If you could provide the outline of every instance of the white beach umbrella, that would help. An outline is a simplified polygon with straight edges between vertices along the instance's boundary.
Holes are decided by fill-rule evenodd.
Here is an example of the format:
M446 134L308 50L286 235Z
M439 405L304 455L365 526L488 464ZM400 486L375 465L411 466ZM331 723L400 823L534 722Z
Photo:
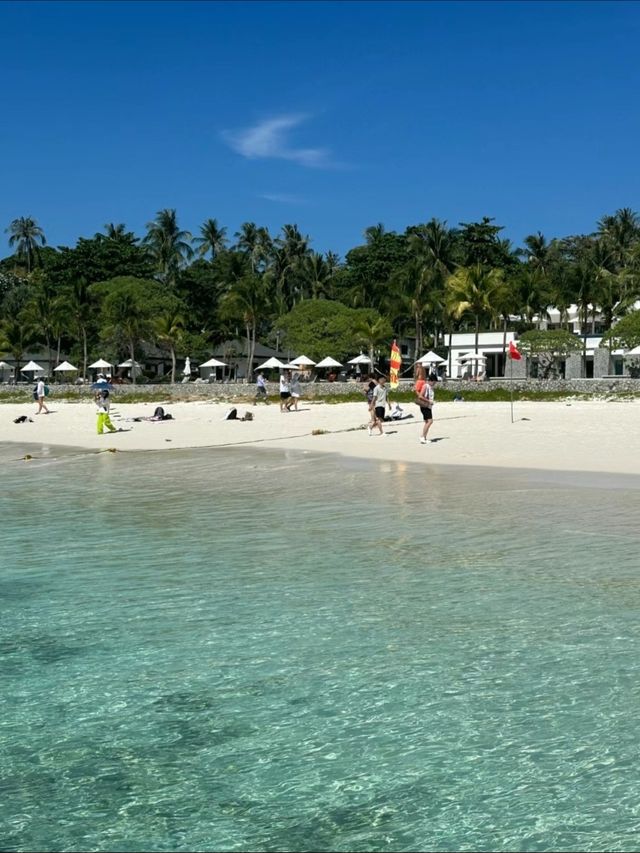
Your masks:
M286 366L280 360L275 357L271 357L266 361L262 364L255 368L256 370L260 369L283 368Z
M640 346L631 349L625 353L624 352L624 357L636 357L640 356Z
M342 364L336 360L330 357L327 357L321 361L315 366L319 368L332 367L342 367Z
M112 364L101 358L87 367L90 369L104 369L112 367Z
M300 366L294 362L290 362L282 365L281 369L294 370L299 370Z
M43 368L32 360L20 369L24 372L44 372L44 368Z
M475 353L471 352L459 357L458 361L462 362L471 361L486 361L487 357L480 353Z
M10 365L4 361L0 361L0 370L13 370L14 368Z
M300 357L292 359L290 363L300 366L315 366L316 363L304 355L301 355Z
M60 364L54 368L54 372L78 372L78 368L72 365L67 361L65 361Z
M228 365L214 358L212 358L207 361L201 364L200 363L200 368L205 367L225 367Z
M428 364L434 364L443 363L445 360L434 352L430 351L427 353L418 360L418 363L423 365Z
M354 365L363 364L371 364L371 359L367 356L362 353L360 355L352 359L347 362L349 364L356 364Z

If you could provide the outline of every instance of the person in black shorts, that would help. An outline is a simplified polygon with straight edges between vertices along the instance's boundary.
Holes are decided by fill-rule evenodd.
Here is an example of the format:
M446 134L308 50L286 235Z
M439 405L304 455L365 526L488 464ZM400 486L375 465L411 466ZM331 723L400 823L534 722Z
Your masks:
M288 402L291 397L290 388L290 373L287 371L280 375L280 412L289 411Z
M418 393L416 402L418 403L423 419L423 426L422 435L420 439L420 444L426 444L429 440L427 436L433 422L434 388L437 381L437 377L431 374L426 381Z
M373 428L378 427L380 436L384 434L382 426L388 404L388 389L386 385L386 377L380 376L373 390L372 399L372 419L368 429L369 436L373 435Z

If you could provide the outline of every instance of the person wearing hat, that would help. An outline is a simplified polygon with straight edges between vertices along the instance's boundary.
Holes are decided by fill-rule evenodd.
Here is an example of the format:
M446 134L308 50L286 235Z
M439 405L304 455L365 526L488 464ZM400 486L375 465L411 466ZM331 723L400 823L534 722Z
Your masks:
M97 433L102 436L105 426L110 433L117 431L110 419L110 401L109 392L106 388L97 392L95 399L98 410L97 419Z

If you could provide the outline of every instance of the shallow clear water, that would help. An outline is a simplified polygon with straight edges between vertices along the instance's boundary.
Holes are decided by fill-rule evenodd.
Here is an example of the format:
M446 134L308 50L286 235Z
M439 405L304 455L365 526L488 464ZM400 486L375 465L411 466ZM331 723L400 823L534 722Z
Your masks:
M634 850L640 829L640 778L636 719L640 694L640 576L637 523L640 493L635 482L603 481L597 488L582 480L476 470L434 470L288 454L248 453L83 454L16 462L24 451L6 446L0 452L0 673L0 849L23 850L499 850Z

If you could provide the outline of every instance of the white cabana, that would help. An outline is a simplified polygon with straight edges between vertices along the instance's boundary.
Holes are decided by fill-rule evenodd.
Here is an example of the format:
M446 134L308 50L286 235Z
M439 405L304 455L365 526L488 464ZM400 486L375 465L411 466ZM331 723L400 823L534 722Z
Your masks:
M4 361L0 361L0 370L13 370L14 368L10 365Z
M90 369L102 369L111 368L112 364L101 358L95 362L87 366Z
M625 353L624 352L624 357L640 357L640 345L629 350Z
M141 372L141 365L134 360L130 358L118 365L119 368L126 368L130 369L132 378L135 378L136 373Z
M21 369L22 372L44 372L44 368L39 365L31 360L24 366Z
M275 357L272 357L257 367L255 370L264 369L271 369L276 368L281 369L285 367L284 363Z
M218 360L214 358L212 358L207 361L199 365L200 368L209 368L226 367L227 364Z
M327 357L316 364L316 368L340 367L344 366L339 362L331 357Z
M439 356L433 351L430 351L420 358L417 363L424 365L431 364L437 364L444 363L446 360Z
M291 360L291 364L298 366L315 366L316 363L304 355L302 355L299 357Z
M348 361L347 363L356 365L363 364L371 364L371 359L367 356L362 353L360 355Z
M74 366L67 361L65 361L60 364L54 368L54 372L78 372L78 368Z

